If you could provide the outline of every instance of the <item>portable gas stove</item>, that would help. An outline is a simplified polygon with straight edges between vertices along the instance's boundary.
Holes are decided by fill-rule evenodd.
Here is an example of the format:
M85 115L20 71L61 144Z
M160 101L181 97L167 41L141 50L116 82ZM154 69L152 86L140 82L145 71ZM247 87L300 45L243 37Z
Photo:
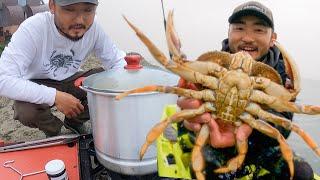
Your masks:
M88 134L88 135L81 136L79 139L79 149L80 165L81 179L83 180L87 180L91 179L96 180L162 180L166 179L167 180L169 178L162 178L158 176L158 173L156 173L140 176L125 175L117 173L107 169L102 165L98 161L96 156L92 134Z

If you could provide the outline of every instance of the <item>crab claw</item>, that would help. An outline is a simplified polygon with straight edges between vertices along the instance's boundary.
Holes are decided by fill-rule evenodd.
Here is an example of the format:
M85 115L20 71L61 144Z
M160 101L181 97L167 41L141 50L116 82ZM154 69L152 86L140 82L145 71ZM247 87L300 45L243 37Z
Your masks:
M181 42L178 36L176 31L175 30L173 20L173 12L174 11L170 10L168 16L168 20L166 26L166 35L167 43L170 53L171 53L176 57L178 57L178 58L173 58L173 60L179 61L179 59L180 58L184 55L183 54L180 49L181 49Z
M285 66L285 70L288 75L293 82L293 91L292 93L294 97L296 97L300 91L301 87L300 83L301 79L298 67L294 60L280 43L276 41L275 44L276 47L279 48L280 51L284 59Z
M166 66L169 62L165 55L146 37L148 36L146 36L124 16L123 17L125 20L129 25L136 33L136 34L142 42L146 45L150 52L157 61L159 61L162 65Z
M167 68L169 70L186 80L194 83L198 83L210 88L211 89L217 89L218 87L218 79L212 76L207 76L199 72L193 70L187 67L182 64L176 63L172 61L169 61L166 57L149 39L135 26L124 16L123 16L126 21L129 25L136 33L136 34L140 39L147 47L149 51L157 61ZM175 61L180 61L178 56L178 59Z

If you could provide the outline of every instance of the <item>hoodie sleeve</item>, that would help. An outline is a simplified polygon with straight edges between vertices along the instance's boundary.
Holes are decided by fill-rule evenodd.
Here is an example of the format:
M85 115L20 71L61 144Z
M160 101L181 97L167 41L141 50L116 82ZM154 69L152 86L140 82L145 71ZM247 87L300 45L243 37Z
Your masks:
M23 101L38 104L44 104L53 105L55 100L56 90L52 88L34 83L29 80L23 78L26 71L32 63L34 59L35 55L37 51L37 45L39 46L42 44L37 42L31 35L37 31L30 28L30 21L29 24L23 23L13 35L11 41L5 49L0 59L0 95L15 100Z

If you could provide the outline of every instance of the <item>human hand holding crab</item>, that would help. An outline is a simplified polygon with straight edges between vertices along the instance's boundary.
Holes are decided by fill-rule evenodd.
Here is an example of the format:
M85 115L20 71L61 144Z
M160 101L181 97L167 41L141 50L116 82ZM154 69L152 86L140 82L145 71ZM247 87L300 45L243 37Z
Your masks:
M243 124L237 129L231 124L223 122L224 121L218 118L214 119L210 113L205 112L201 115L199 115L193 118L183 121L184 127L190 130L195 132L199 132L201 128L202 124L206 123L208 126L210 134L209 139L209 143L212 147L217 148L224 148L231 147L235 146L236 139L242 140L247 139L252 132L252 128L247 124ZM201 100L182 97L179 97L177 103L178 106L182 109L196 109L200 107L202 103ZM177 87L189 89L198 90L197 86L193 83L187 82L183 79L180 79Z

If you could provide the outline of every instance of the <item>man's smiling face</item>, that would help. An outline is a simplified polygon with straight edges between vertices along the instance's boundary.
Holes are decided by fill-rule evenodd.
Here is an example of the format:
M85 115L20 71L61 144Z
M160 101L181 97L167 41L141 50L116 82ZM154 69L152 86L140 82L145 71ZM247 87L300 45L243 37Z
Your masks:
M235 53L241 51L245 51L249 53L255 60L259 60L262 57L268 52L269 48L274 45L273 41L276 40L276 33L273 32L272 28L267 25L267 23L255 16L243 16L236 21L231 24L230 23L228 36L229 42L229 46L231 53Z

